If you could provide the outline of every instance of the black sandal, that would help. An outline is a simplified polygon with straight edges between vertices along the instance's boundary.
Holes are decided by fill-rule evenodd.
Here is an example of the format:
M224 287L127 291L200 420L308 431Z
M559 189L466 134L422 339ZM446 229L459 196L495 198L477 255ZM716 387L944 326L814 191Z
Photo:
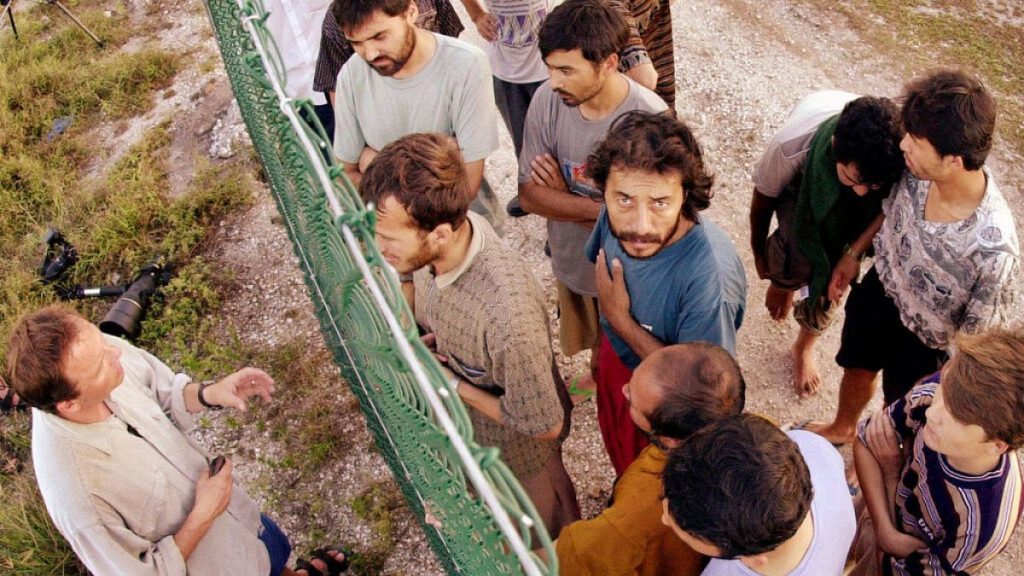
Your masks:
M312 553L312 557L321 561L326 565L326 572L320 570L307 560L299 559L296 563L296 570L305 570L309 576L339 576L348 570L353 553L349 547L341 545L334 545L336 546L321 548L316 550ZM328 553L333 551L344 555L343 560L337 560Z
M0 391L3 395L0 399L0 414L6 414L15 411L24 411L29 407L25 403L16 398L16 394L12 386L10 386L0 377Z

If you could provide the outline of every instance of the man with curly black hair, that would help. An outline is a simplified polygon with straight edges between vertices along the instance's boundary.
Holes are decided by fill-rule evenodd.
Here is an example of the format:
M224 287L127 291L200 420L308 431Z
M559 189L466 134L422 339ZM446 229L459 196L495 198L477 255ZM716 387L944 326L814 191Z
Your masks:
M596 372L599 426L614 467L620 475L648 442L632 421L622 389L642 359L670 344L703 341L719 345L735 355L735 339L745 311L746 279L742 263L730 238L710 220L697 214L711 205L713 179L705 167L700 146L688 126L668 115L635 111L622 115L610 129L607 137L587 159L587 175L603 193L604 205L585 250L588 258L595 263L602 333Z
M759 278L771 281L764 301L772 318L783 322L792 310L800 332L792 348L795 390L801 398L817 393L821 379L814 361L814 345L822 332L831 324L834 311L826 290L832 271L842 258L861 260L863 255L848 248L881 213L881 202L901 173L903 164L899 147L900 131L896 104L887 99L829 90L816 92L801 100L769 143L752 176L755 187L750 208L751 246ZM769 229L773 216L777 219L778 228L769 236ZM795 293L802 292L803 298L794 304Z

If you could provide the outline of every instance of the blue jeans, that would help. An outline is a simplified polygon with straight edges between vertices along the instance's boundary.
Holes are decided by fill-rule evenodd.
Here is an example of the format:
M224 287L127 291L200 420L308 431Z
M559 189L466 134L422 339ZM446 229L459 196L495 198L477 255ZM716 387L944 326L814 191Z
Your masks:
M263 527L259 537L267 549L269 555L271 567L269 576L279 576L284 568L291 553L291 546L286 535L281 530L268 516L261 514L261 519Z

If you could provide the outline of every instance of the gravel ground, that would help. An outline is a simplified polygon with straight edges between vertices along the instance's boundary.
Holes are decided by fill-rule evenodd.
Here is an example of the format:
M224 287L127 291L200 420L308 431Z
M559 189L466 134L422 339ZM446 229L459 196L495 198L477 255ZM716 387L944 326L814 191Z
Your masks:
M710 0L702 3L678 2L674 7L679 116L695 129L717 178L716 196L708 215L731 233L747 267L750 290L747 319L739 337L738 355L748 381L748 407L783 422L798 418L827 418L834 408L840 373L831 359L838 347L838 328L827 333L817 349L824 387L816 397L799 401L792 391L788 348L797 331L793 322L773 323L762 306L765 285L756 279L747 244L747 208L751 191L749 169L797 99L816 89L835 88L868 94L896 95L906 76L887 56L871 52L840 18L782 1ZM307 474L276 465L287 457L282 443L255 426L233 426L220 418L200 434L204 442L235 455L237 479L262 501L302 549L323 541L346 540L364 548L380 543L373 525L353 512L350 501L374 486L394 486L383 460L375 453L351 394L330 364L292 250L267 190L259 189L253 208L222 223L214 246L206 256L233 281L234 289L221 310L226 335L236 333L244 345L263 349L298 342L303 363L315 362L313 392L296 400L286 389L279 392L278 403L295 403L286 414L263 412L265 417L294 418L294 427L307 426L316 406L326 404L332 411L326 424L341 439L326 466ZM170 117L176 145L172 161L186 169L195 153L225 158L247 146L219 63L211 72L196 72L216 52L201 3L191 0L176 4L138 1L133 6L167 22L160 41L169 46L192 46L195 68L183 73L146 120L134 122L119 138L130 139L159 120ZM598 513L608 497L613 475L597 431L594 402L579 405L564 454L587 517ZM417 524L403 507L391 511L391 539L395 541L382 572L390 574L436 574L440 572ZM555 298L550 267L542 252L545 234L542 219L532 216L506 223L506 241L523 252L545 287L553 316ZM991 165L1018 219L1022 223L1020 185L1024 176L1019 159L998 145ZM502 149L488 160L488 178L504 201L516 192L516 165L509 137L502 131ZM984 572L990 575L1018 575L1023 543L1018 532L1008 550ZM581 370L588 362L584 354L558 360L566 376ZM462 37L480 43L472 28ZM113 158L103 158L98 167L112 165ZM115 141L107 150L120 150Z

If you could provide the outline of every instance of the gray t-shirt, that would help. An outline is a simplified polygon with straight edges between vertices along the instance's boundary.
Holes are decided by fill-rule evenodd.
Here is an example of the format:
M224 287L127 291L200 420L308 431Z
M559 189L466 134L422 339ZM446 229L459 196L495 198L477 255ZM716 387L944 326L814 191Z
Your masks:
M668 107L655 93L626 78L629 85L628 95L614 112L599 120L586 120L577 107L566 106L547 81L538 88L531 102L525 123L523 148L519 159L519 183L530 181L530 163L534 157L548 153L557 160L563 176L571 192L600 200L602 194L584 174L587 157L603 139L611 124L621 115L629 111L664 112ZM548 220L547 225L553 272L557 279L577 295L597 296L594 267L586 258L584 249L592 229L577 223Z
M769 197L778 197L802 168L812 140L821 124L841 112L847 103L859 97L849 92L829 90L812 93L799 102L791 111L786 121L769 143L752 175L752 180L757 190Z
M792 431L786 433L798 446L810 473L813 490L811 509L814 531L811 544L801 561L788 576L837 576L842 575L846 558L856 532L856 520L852 503L845 477L843 458L822 436L804 431ZM701 576L760 576L738 560L712 559Z
M427 132L441 133L456 137L466 163L483 159L499 148L497 124L490 67L486 56L480 49L454 38L434 34L437 44L436 52L424 68L410 78L397 79L380 75L361 57L350 58L339 73L335 106L336 124L333 153L343 162L357 164L362 149L367 145L379 151L388 144L408 134Z

